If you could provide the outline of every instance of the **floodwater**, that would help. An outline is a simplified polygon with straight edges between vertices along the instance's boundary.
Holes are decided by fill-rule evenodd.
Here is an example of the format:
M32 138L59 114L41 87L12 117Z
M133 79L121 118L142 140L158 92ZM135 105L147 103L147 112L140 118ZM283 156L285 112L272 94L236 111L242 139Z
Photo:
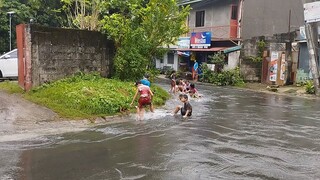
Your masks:
M320 104L318 100L314 100L258 93L244 90L204 86L198 86L198 90L203 94L203 98L190 101L193 106L193 116L188 119L184 119L179 116L172 116L170 113L176 105L180 104L177 98L170 99L166 106L158 110L153 114L147 113L144 122L136 122L134 115L126 118L126 122L90 127L81 131L58 134L35 136L28 139L20 138L7 140L0 138L0 179L47 180L85 180L120 179L132 180L137 179L183 180L216 179L286 179L295 180L320 179Z

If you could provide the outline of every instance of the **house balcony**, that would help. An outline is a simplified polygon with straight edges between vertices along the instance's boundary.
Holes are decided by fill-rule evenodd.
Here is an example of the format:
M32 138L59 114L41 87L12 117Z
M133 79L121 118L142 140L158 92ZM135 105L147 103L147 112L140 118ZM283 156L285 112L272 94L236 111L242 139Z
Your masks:
M239 25L225 25L224 26L220 26L202 27L190 27L190 30L188 35L191 36L191 33L196 32L211 32L212 36L211 38L213 41L216 40L234 40L239 39L238 34Z

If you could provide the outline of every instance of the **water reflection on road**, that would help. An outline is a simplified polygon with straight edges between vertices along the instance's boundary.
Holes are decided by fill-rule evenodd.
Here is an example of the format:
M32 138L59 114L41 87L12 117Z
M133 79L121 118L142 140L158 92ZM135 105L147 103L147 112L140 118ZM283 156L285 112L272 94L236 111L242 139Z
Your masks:
M0 172L0 177L18 179L31 179L35 180L52 179L82 179L86 180L107 179L315 179L320 178L320 126L319 101L250 92L243 90L201 86L197 88L206 96L198 100L191 100L194 110L193 117L185 121L179 116L173 117L169 112L180 102L176 99L171 99L163 109L158 109L155 114L146 114L147 119L141 123L137 122L131 116L128 122L94 127L85 131L54 136L45 137L41 143L28 143L24 146L19 142L12 142L0 143L0 150L1 154L0 163L6 162L11 157L19 157L11 166Z

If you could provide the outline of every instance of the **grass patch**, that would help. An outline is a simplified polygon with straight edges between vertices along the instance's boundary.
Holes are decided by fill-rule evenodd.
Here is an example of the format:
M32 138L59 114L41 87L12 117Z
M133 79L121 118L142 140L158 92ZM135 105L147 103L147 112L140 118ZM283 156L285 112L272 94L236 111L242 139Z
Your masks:
M104 116L113 115L130 110L130 104L136 90L133 82L123 82L118 80L102 78L99 74L85 74L81 73L52 83L44 84L31 90L27 93L24 94L24 97L29 100L38 104L48 107L63 117L76 119L85 118L92 118L100 116ZM158 86L152 85L151 89L155 94L153 101L155 106L163 105L170 95L164 90Z
M24 92L22 88L20 87L16 81L3 81L5 82L0 82L0 89L5 91L11 94L18 93L22 93Z

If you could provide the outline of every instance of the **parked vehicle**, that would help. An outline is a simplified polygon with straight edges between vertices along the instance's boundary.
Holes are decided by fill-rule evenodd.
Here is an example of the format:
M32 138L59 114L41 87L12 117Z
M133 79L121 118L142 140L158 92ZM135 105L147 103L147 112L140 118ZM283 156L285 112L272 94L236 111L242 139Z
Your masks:
M1 79L5 78L12 79L16 79L18 76L18 62L17 49L15 49L11 51L0 56L0 77Z

